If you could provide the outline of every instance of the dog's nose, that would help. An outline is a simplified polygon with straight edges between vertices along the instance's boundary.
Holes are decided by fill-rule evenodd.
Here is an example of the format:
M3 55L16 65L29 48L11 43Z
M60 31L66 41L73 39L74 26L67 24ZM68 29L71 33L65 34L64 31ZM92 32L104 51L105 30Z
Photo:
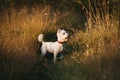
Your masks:
M65 37L65 39L68 39L68 37Z

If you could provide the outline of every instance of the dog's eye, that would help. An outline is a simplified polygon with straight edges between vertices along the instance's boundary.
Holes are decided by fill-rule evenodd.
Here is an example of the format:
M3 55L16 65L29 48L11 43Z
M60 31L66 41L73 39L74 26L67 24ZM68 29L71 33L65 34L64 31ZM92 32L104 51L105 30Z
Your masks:
M62 34L65 35L65 33Z

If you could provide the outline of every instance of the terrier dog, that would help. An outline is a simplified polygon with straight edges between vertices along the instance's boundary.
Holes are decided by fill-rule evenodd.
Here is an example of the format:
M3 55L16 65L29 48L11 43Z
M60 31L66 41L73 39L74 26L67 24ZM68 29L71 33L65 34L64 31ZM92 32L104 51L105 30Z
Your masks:
M67 41L68 41L69 33L63 29L58 29L57 32L57 41L55 42L45 42L43 39L43 34L40 34L38 37L38 41L41 42L42 42L41 51L42 55L40 56L44 56L47 52L49 52L54 54L54 63L55 63L57 59L57 55L61 52L63 51L63 43Z

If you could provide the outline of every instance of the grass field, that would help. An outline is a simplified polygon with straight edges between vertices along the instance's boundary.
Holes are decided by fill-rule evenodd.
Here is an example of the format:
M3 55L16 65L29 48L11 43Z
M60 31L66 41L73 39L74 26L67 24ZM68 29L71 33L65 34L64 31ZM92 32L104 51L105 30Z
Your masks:
M83 21L76 16L72 11L61 12L63 13L52 11L50 7L46 6L41 9L39 8L32 8L30 11L29 9L25 7L21 9L18 11L13 8L10 8L9 11L5 11L2 13L0 13L0 79L3 80L119 80L120 78L120 40L118 36L119 31L118 30L119 24L118 20L118 16L115 15L115 13L110 14L104 11L105 10L103 8L103 12L105 12L101 19L99 14L100 13L103 13L98 10L95 12L98 13L94 16L92 12L88 14L87 13L85 9L86 15L86 23L81 23L85 24L85 28L81 28L84 27L79 23ZM38 35L41 33L45 34L45 41L56 41L56 32L58 28L63 28L68 29L69 33L70 31L71 36L69 40L65 45L66 48L64 52L64 58L60 60L59 59L57 63L53 64L53 59L49 57L49 56L42 60L40 58L40 44L37 39ZM92 9L92 7L88 10L89 11L93 10Z

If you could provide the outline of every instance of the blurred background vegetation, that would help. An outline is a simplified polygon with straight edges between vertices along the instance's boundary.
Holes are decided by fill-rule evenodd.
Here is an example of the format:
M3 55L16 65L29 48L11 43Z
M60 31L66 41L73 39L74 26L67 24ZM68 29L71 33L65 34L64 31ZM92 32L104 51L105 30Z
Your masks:
M120 70L120 34L120 5L119 7L120 1L118 0L0 0L0 79L3 80L120 80ZM60 60L55 64L53 62L53 55L49 55L45 57L42 61L40 58L40 44L37 39L37 38L40 33L44 33L45 37L45 41L56 41L56 32L58 28L63 28L67 30L71 35L69 41L65 45L64 58Z

